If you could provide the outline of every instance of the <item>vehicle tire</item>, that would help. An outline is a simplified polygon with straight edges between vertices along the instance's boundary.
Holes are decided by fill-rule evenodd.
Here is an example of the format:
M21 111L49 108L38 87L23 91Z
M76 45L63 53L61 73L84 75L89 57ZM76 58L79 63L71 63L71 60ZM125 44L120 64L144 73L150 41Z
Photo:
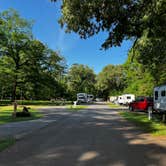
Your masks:
M129 106L129 111L134 111L134 108L131 106Z

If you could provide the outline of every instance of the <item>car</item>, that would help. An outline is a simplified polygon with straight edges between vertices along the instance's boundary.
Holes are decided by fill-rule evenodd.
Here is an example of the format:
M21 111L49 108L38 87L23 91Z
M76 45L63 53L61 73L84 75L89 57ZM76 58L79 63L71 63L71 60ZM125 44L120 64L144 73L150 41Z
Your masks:
M129 105L129 110L132 111L138 110L147 112L149 109L153 110L153 97L150 97L140 96L138 97L137 97L135 101L131 102Z

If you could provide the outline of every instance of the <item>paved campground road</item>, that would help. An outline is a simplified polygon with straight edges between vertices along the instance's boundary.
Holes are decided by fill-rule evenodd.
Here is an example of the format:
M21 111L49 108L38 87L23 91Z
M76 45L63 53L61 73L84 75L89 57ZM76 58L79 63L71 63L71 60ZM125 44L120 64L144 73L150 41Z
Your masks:
M119 116L117 110L109 109L107 105L101 104L95 105L90 105L88 109L72 113L63 109L48 109L49 112L52 113L51 118L54 120L46 127L20 140L13 146L11 148L0 153L0 166L166 166L166 147L162 141L157 142L143 133Z

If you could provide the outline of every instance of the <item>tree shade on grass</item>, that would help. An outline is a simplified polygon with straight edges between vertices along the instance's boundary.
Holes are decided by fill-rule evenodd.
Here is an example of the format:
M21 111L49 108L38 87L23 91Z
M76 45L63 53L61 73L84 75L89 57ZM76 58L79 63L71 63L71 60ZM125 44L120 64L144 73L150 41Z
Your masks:
M31 114L31 117L21 117L13 118L12 116L13 110L13 106L1 106L0 109L0 125L7 123L12 122L24 121L37 119L42 117L42 114L40 113L35 109L31 109L29 110ZM19 106L21 107L18 107L18 111L21 111L23 107Z
M148 120L148 118L147 114L143 114L139 112L120 112L120 115L124 117L126 119L130 121L144 131L151 134L155 136L166 136L166 124L162 123L161 124L161 120L157 119L157 114L155 119L155 116L154 119L150 120Z

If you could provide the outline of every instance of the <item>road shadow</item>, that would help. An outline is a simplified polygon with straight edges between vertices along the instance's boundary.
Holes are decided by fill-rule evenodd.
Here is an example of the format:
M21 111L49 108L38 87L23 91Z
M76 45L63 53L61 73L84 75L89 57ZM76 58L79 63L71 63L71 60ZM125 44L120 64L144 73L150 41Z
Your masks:
M166 147L161 144L150 139L141 131L130 123L129 123L118 115L116 109L112 110L104 108L103 110L96 108L90 108L88 110L67 114L61 110L57 111L55 116L58 116L60 120L59 123L52 123L46 128L35 133L31 136L19 141L16 145L0 154L0 166L13 166L13 162L17 166L25 165L26 166L75 166L153 166L164 166L166 162Z

